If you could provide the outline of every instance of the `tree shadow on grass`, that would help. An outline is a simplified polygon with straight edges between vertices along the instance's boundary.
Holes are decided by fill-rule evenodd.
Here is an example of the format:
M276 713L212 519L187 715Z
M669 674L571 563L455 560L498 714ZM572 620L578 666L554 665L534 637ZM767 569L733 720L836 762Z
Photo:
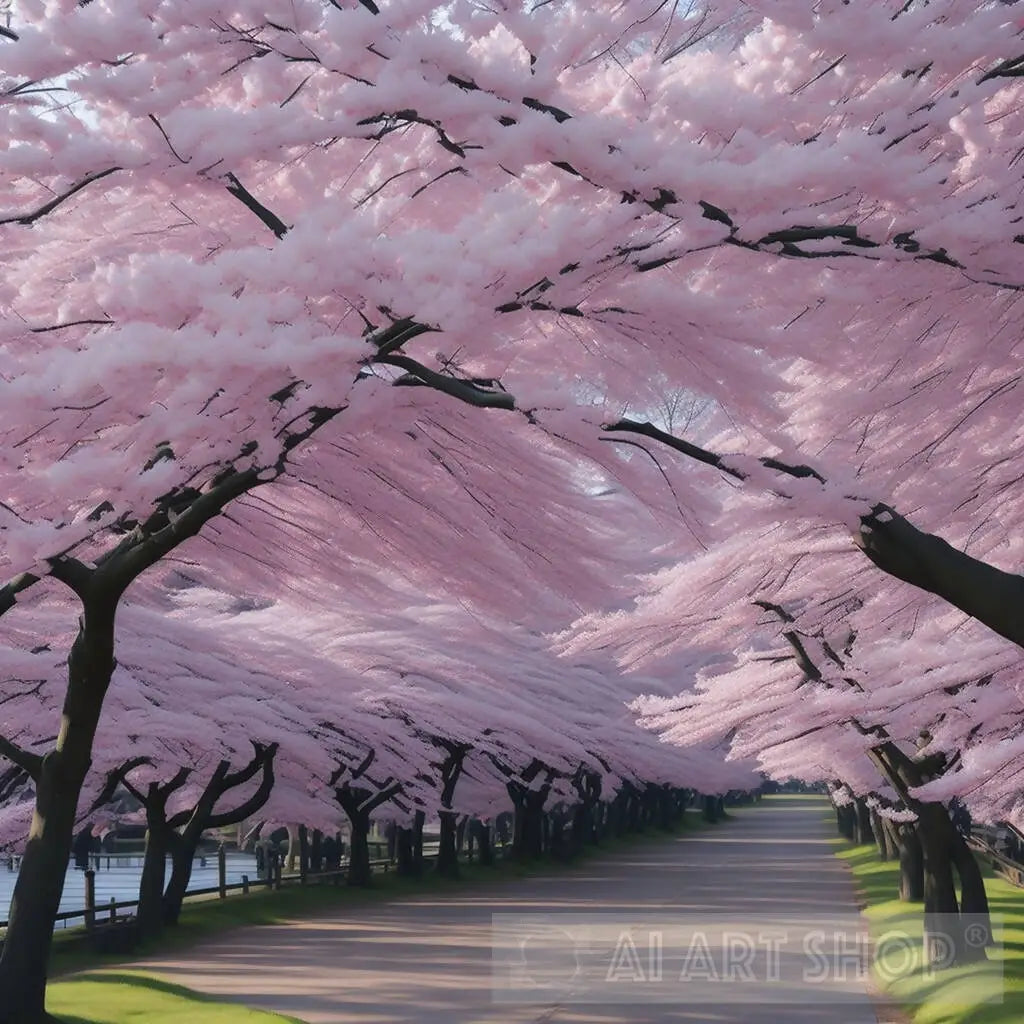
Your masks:
M118 985L160 993L193 1005L182 1005L181 1010L186 1019L197 1020L200 1009L195 1005L223 1005L222 1001L181 985L173 983L152 975L132 972L99 971L80 974L73 977L75 982ZM87 1017L49 1014L47 1024L96 1024L96 1019ZM286 1024L305 1024L305 1022L290 1016L263 1011L269 1019Z

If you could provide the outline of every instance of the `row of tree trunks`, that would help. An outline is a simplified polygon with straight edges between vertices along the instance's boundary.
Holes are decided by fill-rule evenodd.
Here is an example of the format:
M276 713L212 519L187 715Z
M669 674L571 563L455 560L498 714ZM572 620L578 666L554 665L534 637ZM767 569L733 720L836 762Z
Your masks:
M396 870L399 876L407 878L419 878L424 873L423 850L423 829L425 817L424 811L415 811L410 826L398 826L395 831L395 852Z
M625 785L612 800L599 800L599 786L588 789L586 798L571 806L559 805L546 810L543 803L548 789L520 792L510 786L515 808L513 832L513 856L526 860L548 855L569 860L589 844L598 844L605 839L657 829L669 831L675 827L692 799L691 791L653 784L643 787ZM723 815L723 797L712 797L716 820Z
M598 843L604 838L657 828L672 830L694 797L691 791L663 785L624 786L612 801L600 801L600 777L580 778L578 789L582 800L577 804L546 807L553 779L543 765L535 765L533 771L506 784L513 807L510 832L512 857L524 862L548 856L568 861L588 845ZM440 833L436 871L443 877L458 878L459 861L467 845L476 850L481 865L493 864L492 828L481 820L462 815L451 808L455 785L461 771L461 761L458 769L444 775L449 784L442 793L442 804L448 806L439 813ZM336 790L336 798L350 821L350 855L347 882L355 887L372 884L368 843L371 812L395 794L375 794L350 782ZM401 877L420 877L424 872L423 845L424 813L416 810L409 825L389 825L389 853ZM723 797L713 797L716 819L722 815ZM499 815L493 831L502 835L505 815Z
M877 812L873 812L864 798L857 798L852 801L835 807L838 831L841 835L857 845L869 845L878 841L878 836L874 819L878 817Z
M919 810L917 830L923 854L926 953L929 963L947 967L986 959L985 948L990 941L991 929L988 903L983 880L975 858L953 825L948 811L941 804L923 804ZM984 942L978 939L978 927L983 928ZM960 899L957 898L956 875L960 882Z
M710 823L715 823L722 819L725 813L724 808L724 800L721 796L705 795L702 802L702 811L704 820Z
M838 830L848 839L863 845L875 844L881 860L899 859L899 897L902 901L923 903L925 930L925 953L928 963L935 967L955 966L985 960L985 947L991 942L991 926L988 901L980 868L966 841L954 824L949 810L940 803L915 803L916 822L897 822L870 811L863 799L836 808ZM910 786L920 785L922 780L915 770L900 764L902 780Z

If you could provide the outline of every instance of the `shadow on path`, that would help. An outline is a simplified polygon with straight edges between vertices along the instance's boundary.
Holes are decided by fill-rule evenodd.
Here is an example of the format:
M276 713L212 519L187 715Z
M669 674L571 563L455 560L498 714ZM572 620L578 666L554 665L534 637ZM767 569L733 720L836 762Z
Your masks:
M756 920L759 915L796 916L856 915L855 893L847 869L834 855L826 816L826 799L772 798L703 833L665 840L596 859L575 871L502 882L486 890L417 896L361 908L358 920L335 913L289 924L242 929L187 951L131 965L222 999L233 999L317 1024L621 1024L700 1022L707 1024L875 1024L877 1017L859 984L833 994L836 1002L796 1005L736 1001L757 996L734 988L721 1001L684 1004L685 986L677 986L681 999L674 1005L573 1004L562 996L537 1006L497 1004L492 995L492 914L625 914L642 922L644 915L672 914L682 921L728 914L733 920Z

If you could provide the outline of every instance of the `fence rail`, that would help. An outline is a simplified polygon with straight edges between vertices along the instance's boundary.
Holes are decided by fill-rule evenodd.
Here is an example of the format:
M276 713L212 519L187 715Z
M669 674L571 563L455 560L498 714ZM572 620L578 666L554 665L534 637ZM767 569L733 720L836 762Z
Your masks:
M284 874L278 861L275 870L268 872L266 876L252 880L245 874L238 883L227 883L226 878L226 859L222 850L217 854L219 879L217 885L188 890L185 895L186 901L192 898L216 895L223 899L233 892L249 893L253 888L278 889L285 885L331 882L339 884L347 874L348 864L344 860L339 868L317 872L302 871L292 874ZM108 922L115 923L125 917L118 918L118 912L132 910L138 906L139 900L117 900L112 897L108 903L97 903L95 898L94 873L91 869L85 872L86 886L86 907L62 912L55 915L55 924L67 925L69 921L83 919L86 928L90 929L105 916ZM369 860L370 870L375 873L387 873L393 866L389 859L382 858ZM0 931L7 928L8 920L0 921ZM432 859L428 854L423 860Z
M973 835L968 839L968 844L972 849L987 860L994 871L1015 886L1024 888L1024 866L996 850L988 840L977 835Z

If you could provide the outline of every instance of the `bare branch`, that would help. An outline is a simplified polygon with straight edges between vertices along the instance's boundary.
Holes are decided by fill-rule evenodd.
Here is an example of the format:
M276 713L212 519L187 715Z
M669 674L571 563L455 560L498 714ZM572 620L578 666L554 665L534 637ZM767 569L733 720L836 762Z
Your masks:
M87 176L30 213L5 217L0 217L0 225L10 223L16 223L24 225L30 225L49 213L90 184L123 169L116 166Z

